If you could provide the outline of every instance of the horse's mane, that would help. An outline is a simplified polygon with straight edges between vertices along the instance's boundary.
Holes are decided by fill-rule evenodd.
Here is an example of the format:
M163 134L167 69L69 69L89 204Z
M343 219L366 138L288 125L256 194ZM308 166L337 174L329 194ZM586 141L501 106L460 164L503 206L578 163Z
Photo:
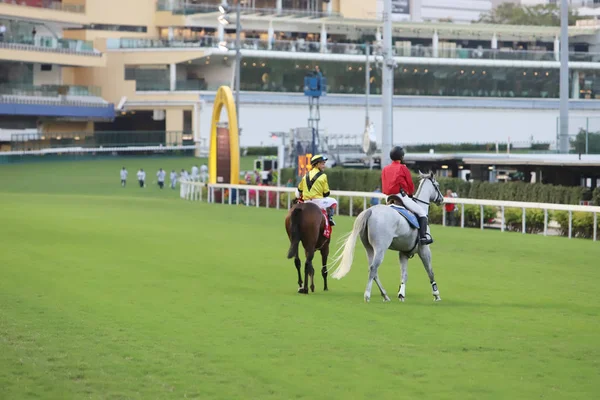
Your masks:
M420 171L418 173L419 177L419 181L420 179L421 181L425 179L433 177L432 176L433 172L431 171L427 173L424 173Z

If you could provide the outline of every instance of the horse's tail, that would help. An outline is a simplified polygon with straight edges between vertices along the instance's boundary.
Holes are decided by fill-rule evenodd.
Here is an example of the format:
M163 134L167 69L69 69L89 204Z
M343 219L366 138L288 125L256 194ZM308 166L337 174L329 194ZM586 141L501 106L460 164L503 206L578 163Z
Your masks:
M360 233L366 229L368 220L372 213L372 209L370 208L359 214L355 222L352 230L347 237L342 248L343 249L340 255L333 260L333 264L338 266L332 274L332 278L341 279L350 271L352 265L356 241Z
M301 232L302 212L302 208L296 208L292 211L290 220L291 226L291 242L290 247L288 251L287 258L289 259L297 257L298 251L299 243L301 239Z

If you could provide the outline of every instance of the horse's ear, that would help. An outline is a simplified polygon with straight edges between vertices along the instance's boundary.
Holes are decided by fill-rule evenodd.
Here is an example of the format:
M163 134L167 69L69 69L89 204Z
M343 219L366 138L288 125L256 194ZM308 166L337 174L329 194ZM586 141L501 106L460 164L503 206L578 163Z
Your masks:
M430 176L433 180L434 176L434 172L430 170Z
M420 176L424 175L420 169L418 171L419 175L422 175Z

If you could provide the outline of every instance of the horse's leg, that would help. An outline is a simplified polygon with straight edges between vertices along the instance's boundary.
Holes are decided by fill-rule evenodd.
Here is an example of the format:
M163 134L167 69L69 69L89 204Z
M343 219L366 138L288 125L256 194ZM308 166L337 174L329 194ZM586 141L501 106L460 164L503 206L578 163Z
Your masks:
M402 253L399 253L399 257L401 268L401 283L398 294L398 297L401 302L405 302L405 289L407 281L407 272L408 256Z
M418 254L422 261L426 271L429 277L432 288L432 293L435 301L441 301L441 299L437 285L435 281L434 274L432 266L432 259L431 252L429 246L419 246Z
M315 252L314 248L310 247L305 250L306 258L305 264L304 285L301 293L308 294L308 281L310 277L311 283L310 288L314 293L314 269L312 263L314 256L314 252Z
M303 283L301 275L301 261L297 254L294 260L295 266L297 270L298 276L298 284L299 288L302 288Z
M327 270L327 261L329 253L329 242L327 242L320 250L322 258L322 268L321 273L324 280L324 291L328 291L327 280L328 273Z
M387 296L384 289L379 281L377 271L384 259L385 249L381 250L375 249L372 261L369 267L369 276L364 296L365 303L370 301L372 284L375 279L379 288L385 300Z

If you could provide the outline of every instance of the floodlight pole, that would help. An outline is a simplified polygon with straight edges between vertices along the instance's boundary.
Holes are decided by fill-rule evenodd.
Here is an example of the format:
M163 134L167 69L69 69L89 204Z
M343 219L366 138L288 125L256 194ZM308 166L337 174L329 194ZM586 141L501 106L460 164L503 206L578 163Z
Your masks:
M392 0L384 0L383 23L383 69L382 92L382 152L381 156L380 167L383 168L391 162L390 153L392 147L393 129L393 99L394 77L394 61L392 51L392 22L391 18L392 4Z
M241 26L240 16L241 12L241 0L238 0L236 7L236 40L235 44L236 52L236 56L235 89L235 100L236 112L238 127L238 133L241 134L240 121L239 105L240 103L240 77L241 73L240 69L241 65L241 38L240 40Z
M559 141L558 145L559 153L569 153L569 67L568 63L569 57L568 24L568 4L567 0L561 0L561 14L560 51L560 122Z

